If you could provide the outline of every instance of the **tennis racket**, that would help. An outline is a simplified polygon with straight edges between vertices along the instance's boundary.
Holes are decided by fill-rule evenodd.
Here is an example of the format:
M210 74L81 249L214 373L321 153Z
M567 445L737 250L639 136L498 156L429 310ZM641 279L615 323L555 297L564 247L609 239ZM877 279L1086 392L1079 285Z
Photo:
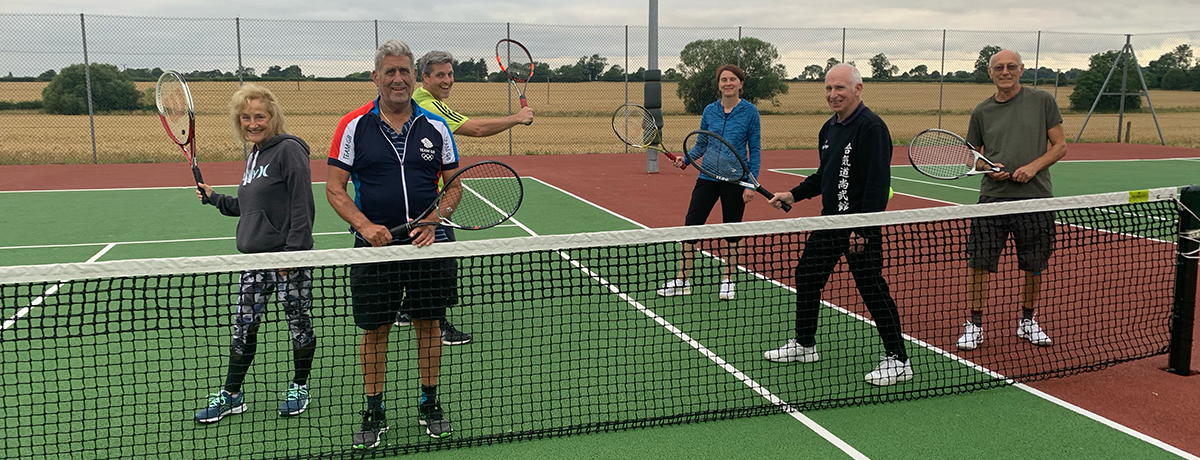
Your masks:
M909 146L909 154L910 162L918 172L935 179L951 180L974 175L1008 171L999 167L978 152L976 148L959 135L949 131L938 129L928 129L921 132L912 139Z
M193 101L188 86L181 75L173 71L166 71L159 77L156 87L156 106L163 126L172 141L178 145L191 168L196 183L204 183L195 154L194 128L195 124L195 117ZM201 193L203 203L209 203L208 196L203 193L202 189L197 188Z
M684 141L685 163L694 164L697 169L707 175L721 181L738 184L744 187L753 189L769 199L775 195L762 187L751 173L744 157L734 146L721 136L713 132L705 130L697 130L688 134ZM790 212L791 206L786 203L781 203L784 212Z
M528 106L525 94L525 89L533 74L534 68L534 63L528 50L519 42L509 39L501 39L496 46L496 59L501 69L507 76L509 81L518 93L520 105L523 108ZM522 85L516 85L520 81Z
M661 133L653 116L645 107L632 103L626 103L621 106L613 113L612 120L613 130L624 143L634 148L655 150L661 152L671 160L676 161L677 157L666 149L662 144L662 138Z
M523 198L523 187L519 175L508 165L495 161L484 161L461 169L450 178L429 208L416 219L405 224L389 229L394 238L407 238L413 229L419 226L440 225L467 230L479 230L496 226L512 217L518 209ZM436 222L421 222L435 212L438 218Z

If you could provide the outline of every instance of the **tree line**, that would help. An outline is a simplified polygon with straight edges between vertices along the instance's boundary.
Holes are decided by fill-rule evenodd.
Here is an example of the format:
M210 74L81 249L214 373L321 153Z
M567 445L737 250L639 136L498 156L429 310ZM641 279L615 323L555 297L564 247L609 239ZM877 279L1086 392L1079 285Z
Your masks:
M719 98L713 73L721 64L738 63L746 72L742 98L752 102L771 101L778 105L777 96L788 92L788 81L820 81L839 60L833 57L823 63L809 65L791 78L774 45L753 37L740 39L709 39L692 41L681 50L679 65L663 70L662 81L678 82L676 91L689 113L700 113L705 105ZM99 111L153 110L153 87L141 93L134 86L134 81L155 81L164 71L159 68L119 68L109 64L91 64L93 106ZM86 114L86 93L83 64L74 64L58 71L48 70L37 77L0 77L0 80L48 81L41 103L0 101L0 109L41 109L50 114ZM1026 69L1021 77L1022 81L1056 81L1060 84L1074 84L1075 89L1070 97L1072 110L1089 110L1120 51L1111 50L1091 55L1088 70L1074 68L1061 73L1049 68ZM868 59L864 75L869 80L896 81L939 80L984 83L991 82L986 70L990 58L1002 49L994 44L981 48L972 71L961 70L943 75L923 64L903 72L882 52ZM546 62L535 62L532 82L643 81L644 67L630 73L620 65L609 65L606 58L595 54L581 57L574 63L553 68ZM1170 90L1200 90L1200 65L1193 66L1194 57L1190 45L1182 44L1142 68L1148 87ZM335 80L362 81L370 79L370 71L355 72L342 77L317 77L305 74L299 65L280 66L276 65L259 74L256 68L245 67L233 72L195 70L182 75L190 81L235 80ZM487 59L452 61L456 80L464 82L503 82L507 76L492 69ZM1114 111L1119 105L1119 96L1104 96L1096 108L1102 111ZM1138 110L1142 102L1138 96L1127 96L1126 109ZM1106 93L1119 89L1111 81ZM1128 88L1140 87L1140 81L1132 81Z

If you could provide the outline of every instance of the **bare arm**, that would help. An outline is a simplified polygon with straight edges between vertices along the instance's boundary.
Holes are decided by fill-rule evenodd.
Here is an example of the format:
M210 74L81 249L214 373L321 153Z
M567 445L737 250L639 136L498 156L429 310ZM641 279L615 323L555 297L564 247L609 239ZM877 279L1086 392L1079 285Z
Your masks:
M1030 180L1040 171L1050 167L1058 161L1065 157L1067 148L1063 127L1061 122L1047 131L1047 134L1050 146L1044 154L1028 164L1018 169L1012 173L1012 179L1017 182L1026 183Z
M373 246L385 246L391 241L392 237L389 230L385 227L371 222L357 207L347 191L347 186L350 176L349 172L336 167L328 167L326 193L327 199L338 215L351 225Z
M532 109L528 107L524 107L519 112L505 117L486 119L469 119L456 129L453 134L471 137L485 137L494 135L520 124L529 125L533 120L533 113Z

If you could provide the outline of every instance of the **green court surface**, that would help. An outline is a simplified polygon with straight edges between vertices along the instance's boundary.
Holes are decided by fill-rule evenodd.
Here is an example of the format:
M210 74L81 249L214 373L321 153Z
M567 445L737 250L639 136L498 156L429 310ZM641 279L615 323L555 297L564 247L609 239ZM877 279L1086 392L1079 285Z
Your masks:
M553 302L529 305L523 295L552 288L535 280L463 281L464 304L491 303L490 310L471 319L471 324L510 324L495 331L476 331L504 348L449 348L443 374L471 374L484 383L509 385L505 388L462 388L463 399L496 398L490 407L450 407L451 418L509 423L517 431L583 422L586 416L568 411L551 420L530 420L526 414L544 400L570 401L572 406L652 417L680 386L664 379L684 381L699 410L718 410L733 405L766 406L772 403L745 383L752 380L772 395L798 407L821 397L818 391L859 392L865 397L888 392L854 381L812 388L806 382L834 374L835 366L872 367L837 352L881 347L866 323L831 309L823 309L822 332L861 338L807 366L767 363L760 354L791 329L790 321L762 327L761 316L789 318L791 304L761 305L752 299L726 303L658 299L652 291L674 266L674 253L650 254L646 264L586 267L588 274L569 264L577 249L543 261L544 266L575 273L570 293ZM890 459L963 458L1016 459L1041 458L1196 458L1119 427L1113 427L1020 386L908 401L542 439L415 454L430 459L560 458L583 459L622 458L867 458ZM133 332L99 331L89 321L120 313L81 310L79 305L47 305L0 332L0 352L32 356L17 373L49 373L98 384L79 388L93 399L81 412L111 404L119 407L86 417L84 433L62 449L113 454L143 426L170 431L158 442L227 448L229 457L260 455L278 441L260 440L258 447L230 447L223 440L242 434L241 427L283 424L312 438L311 446L344 445L357 425L357 414L333 409L360 406L359 384L343 376L313 376L313 388L351 388L346 394L318 394L309 413L284 420L267 411L252 411L212 426L198 426L178 410L180 399L201 405L201 393L223 376L228 336L213 317L184 317L191 328L182 340L145 337ZM0 265L18 265L140 258L233 254L236 219L223 217L212 207L199 205L191 188L0 193L0 208L22 218L0 222ZM459 240L633 229L641 226L535 179L525 179L525 199L513 222L479 232L457 231ZM1058 196L1179 185L1197 181L1200 163L1186 160L1162 160L1138 165L1158 168L1142 177L1131 177L1118 162L1062 162L1053 171ZM973 179L945 182L924 178L908 167L893 167L895 191L955 203L974 203L978 193ZM323 348L345 352L321 354L315 367L356 367L357 330L348 319L325 317L314 322ZM936 382L920 379L921 368L956 382L981 381L985 375L936 351L909 344L919 376L904 390L937 392ZM346 225L325 202L323 184L315 184L317 249L350 247ZM627 336L655 346L606 354L602 366L582 356L544 356L542 349L560 349L589 330L598 347L621 348ZM0 413L17 412L22 404L50 404L6 368ZM78 375L71 368L80 358L43 353L44 340L63 340L56 347L81 347L107 375ZM286 327L264 327L259 352L266 356L286 356ZM120 394L107 385L135 385L138 393L161 393L163 401L142 401L135 410L120 410ZM627 310L587 311L576 306L599 303L588 299L613 296L614 289L629 297ZM80 333L73 339L43 339L34 327L72 327ZM412 340L393 340L390 362L410 361ZM415 366L397 366L389 382L416 381ZM728 365L722 368L679 335L693 338ZM126 339L157 340L161 346L139 351L124 343ZM560 315L563 308L573 313L575 323L553 324L540 320ZM740 289L784 289L766 280L749 280ZM454 352L476 352L469 370L454 360ZM206 311L227 316L227 300L215 299ZM725 329L754 331L733 336L705 326L721 320ZM676 334L652 320L638 305L680 330ZM317 432L332 416L344 432ZM697 272L715 271L712 259L697 258ZM282 376L253 376L247 382L287 380ZM394 429L395 443L419 439ZM526 326L560 332L524 334ZM6 437L30 435L0 426ZM37 419L50 428L63 420ZM594 369L611 369L604 374L579 374ZM471 425L455 425L456 431L470 433ZM150 456L155 452L135 451L125 455ZM138 318L150 325L165 318ZM671 374L671 364L687 373Z

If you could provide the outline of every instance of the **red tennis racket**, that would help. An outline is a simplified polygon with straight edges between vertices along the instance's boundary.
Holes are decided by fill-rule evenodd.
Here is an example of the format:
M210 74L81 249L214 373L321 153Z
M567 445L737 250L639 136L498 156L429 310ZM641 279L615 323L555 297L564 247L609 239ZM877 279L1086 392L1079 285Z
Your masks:
M195 123L195 116L193 100L186 82L181 75L173 71L166 71L159 77L156 88L156 103L162 125L167 132L171 140L178 145L191 168L196 183L204 183L195 153L194 129ZM203 194L202 188L197 187L201 192L203 203L209 203L208 196Z
M502 39L496 45L496 59L501 69L507 76L510 83L517 91L521 108L528 107L528 103L525 94L525 89L534 72L534 63L528 49L517 41L509 39ZM517 85L519 81L523 85Z

